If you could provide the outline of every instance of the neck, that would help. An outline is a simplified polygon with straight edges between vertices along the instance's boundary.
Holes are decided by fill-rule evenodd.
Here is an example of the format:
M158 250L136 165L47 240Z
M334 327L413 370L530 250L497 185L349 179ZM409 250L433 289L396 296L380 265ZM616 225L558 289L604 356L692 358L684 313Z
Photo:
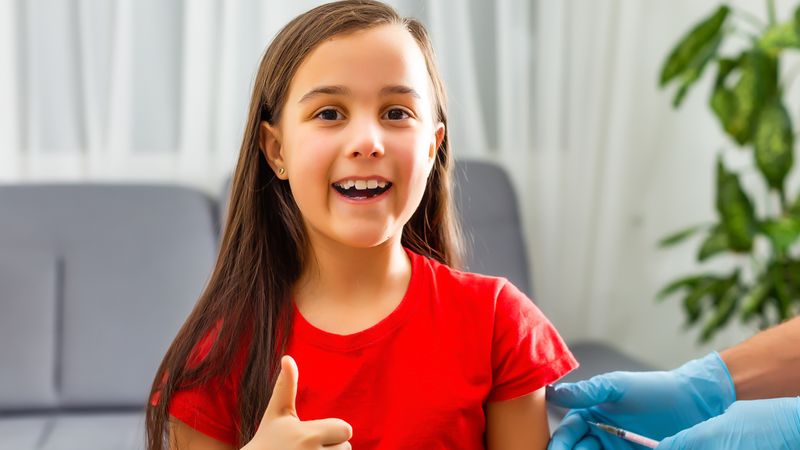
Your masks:
M401 286L406 286L411 274L411 263L401 244L401 236L396 236L374 247L364 248L353 248L318 235L310 237L310 246L308 262L295 288L295 299L299 304L308 300L351 306L366 303L372 303L381 298L381 294Z

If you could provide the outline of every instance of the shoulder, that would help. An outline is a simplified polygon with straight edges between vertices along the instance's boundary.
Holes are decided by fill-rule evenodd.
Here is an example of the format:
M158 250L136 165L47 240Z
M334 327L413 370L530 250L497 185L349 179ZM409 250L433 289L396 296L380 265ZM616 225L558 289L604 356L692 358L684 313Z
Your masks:
M227 334L223 332L224 320L218 319L200 335L194 343L186 361L186 368L190 370L201 369L199 375L204 378L209 374L216 384L222 382L228 389L235 389L247 363L248 352L252 339L250 328L239 334Z
M493 309L506 307L510 304L532 304L532 301L505 277L487 275L456 269L430 258L415 254L415 269L423 272L423 277L427 279L433 292L439 297L445 297L455 299L462 305L466 302L478 303L483 306Z

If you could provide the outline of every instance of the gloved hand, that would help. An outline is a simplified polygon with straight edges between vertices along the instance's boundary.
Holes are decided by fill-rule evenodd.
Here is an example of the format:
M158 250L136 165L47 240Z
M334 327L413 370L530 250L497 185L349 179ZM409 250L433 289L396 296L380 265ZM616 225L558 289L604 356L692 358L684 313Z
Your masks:
M662 441L657 448L661 450L691 450L695 449L714 450L756 449L760 448L776 450L785 449L800 449L800 397L745 401L739 401L732 404L725 413L696 425Z
M672 371L650 372L614 372L596 376L588 380L576 383L564 383L548 388L546 400L560 406L574 409L568 413L553 435L548 450L607 448L638 449L644 448L586 424L587 421L601 422L631 431L659 441L722 413L735 401L735 390L730 374L718 353L714 352L702 358L693 360Z

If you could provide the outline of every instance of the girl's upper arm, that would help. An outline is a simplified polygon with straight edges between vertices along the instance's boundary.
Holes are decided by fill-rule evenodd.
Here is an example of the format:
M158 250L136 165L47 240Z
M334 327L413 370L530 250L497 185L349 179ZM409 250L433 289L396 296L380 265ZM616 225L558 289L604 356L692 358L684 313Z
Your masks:
M547 416L545 400L545 389L542 388L534 392L514 399L487 403L486 412L487 419L486 432L486 441L488 450L546 449L550 437Z
M170 450L235 450L235 447L212 438L196 430L173 416L169 417L169 446Z

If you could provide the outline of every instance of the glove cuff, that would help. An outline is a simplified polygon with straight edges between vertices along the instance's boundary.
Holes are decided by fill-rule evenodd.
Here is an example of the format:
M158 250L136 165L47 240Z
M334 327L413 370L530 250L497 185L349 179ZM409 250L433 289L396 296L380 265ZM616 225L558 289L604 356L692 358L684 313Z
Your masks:
M725 379L719 383L723 386L722 389L726 391L725 398L726 403L725 409L737 400L735 386L732 376L727 366L721 356L717 351L712 351L707 357L711 358L717 362L718 366L717 371L720 372L719 377Z
M723 413L736 399L735 388L730 372L718 352L714 351L702 358L696 359L688 362L676 370L678 374L685 377L689 389L693 389L696 399L703 403L702 407L710 418Z

